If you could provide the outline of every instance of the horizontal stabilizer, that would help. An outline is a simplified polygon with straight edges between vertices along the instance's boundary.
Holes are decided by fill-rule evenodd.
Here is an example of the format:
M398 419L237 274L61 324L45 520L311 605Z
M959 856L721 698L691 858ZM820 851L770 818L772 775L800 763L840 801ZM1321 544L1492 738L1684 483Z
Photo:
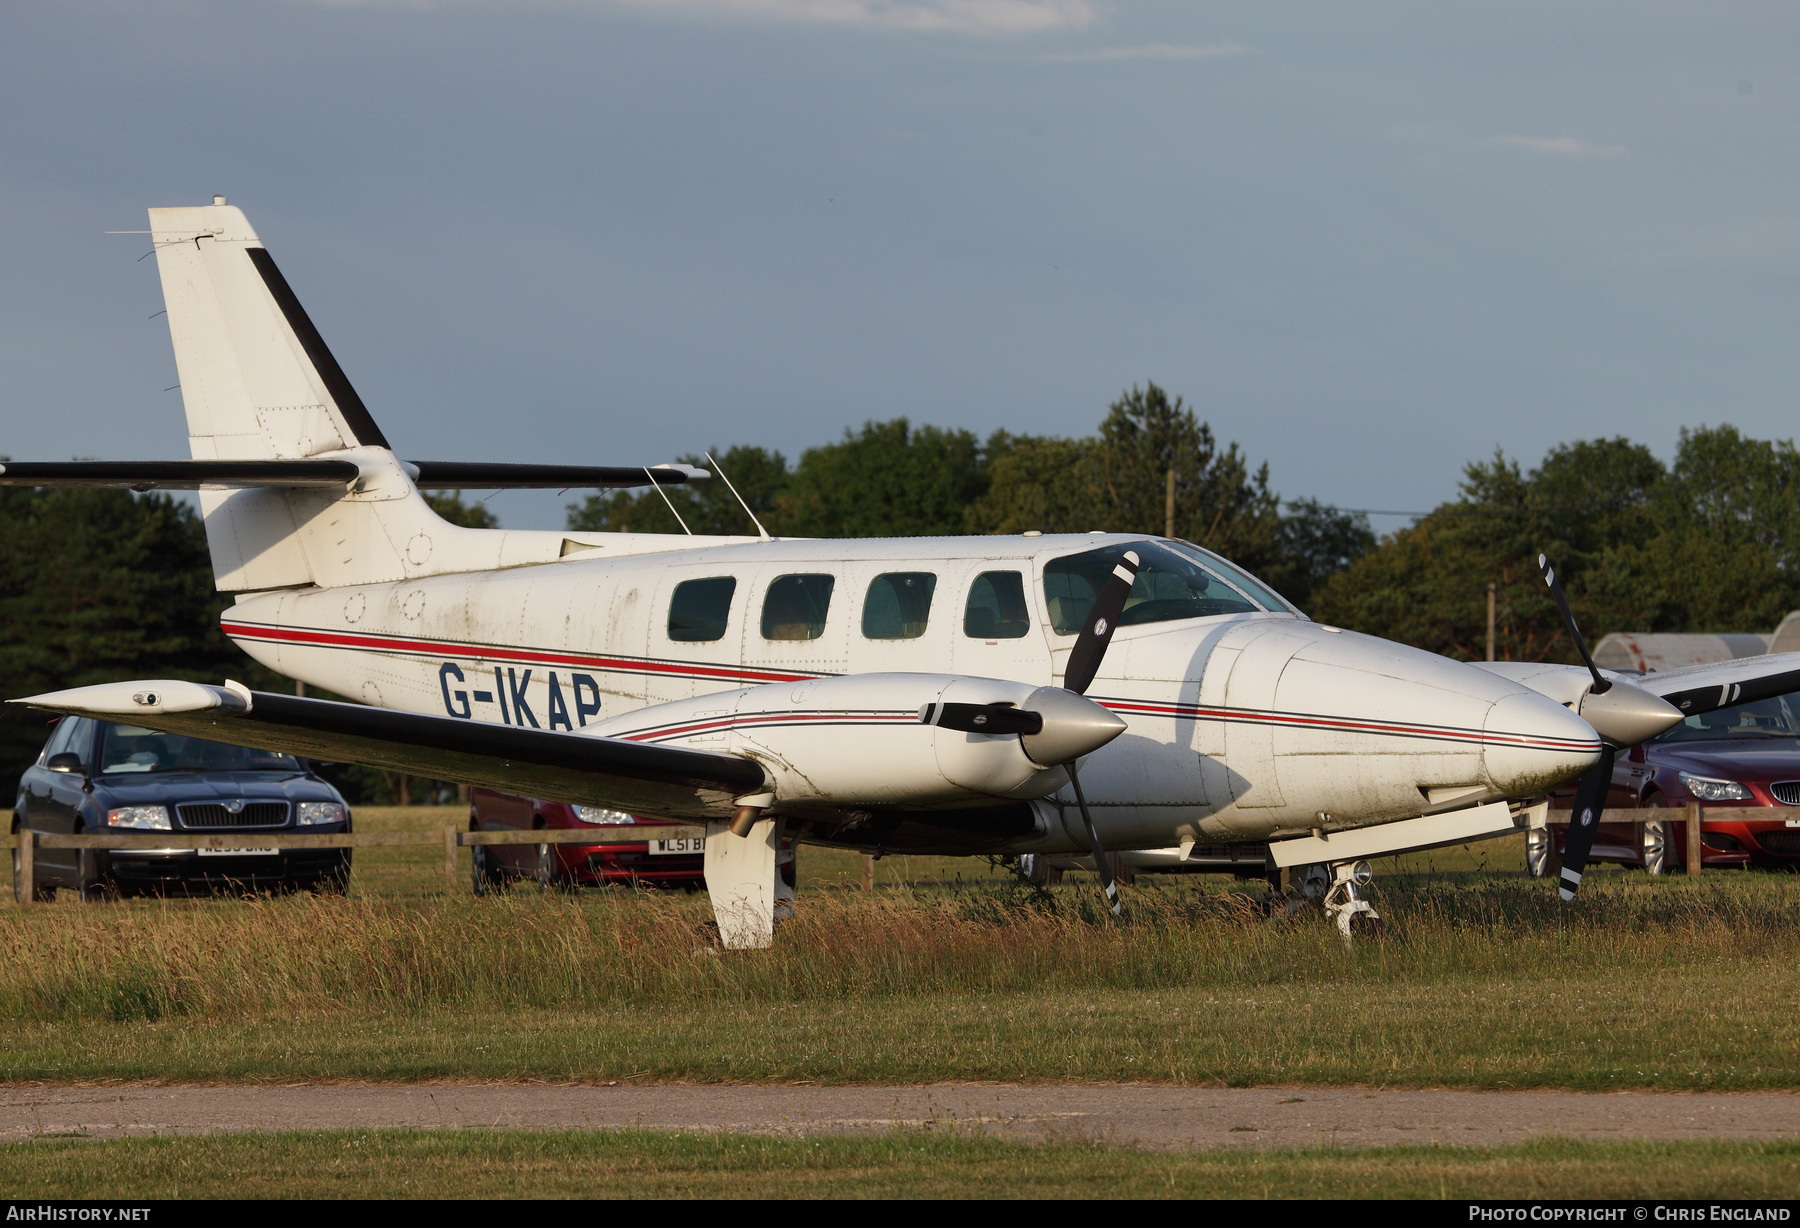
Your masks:
M740 757L594 736L522 728L443 716L428 716L331 701L251 691L235 683L219 687L178 680L153 680L90 685L9 702L333 762L348 762L435 779L457 781L520 794L606 807L652 817L694 820L730 818L736 798L765 789L761 767Z
M0 486L47 486L115 487L139 490L350 486L362 475L358 463L347 459L313 457L296 459L132 461L11 462L0 463ZM422 461L402 462L421 489L608 488L674 485L710 478L709 471L682 465L617 467L469 462Z

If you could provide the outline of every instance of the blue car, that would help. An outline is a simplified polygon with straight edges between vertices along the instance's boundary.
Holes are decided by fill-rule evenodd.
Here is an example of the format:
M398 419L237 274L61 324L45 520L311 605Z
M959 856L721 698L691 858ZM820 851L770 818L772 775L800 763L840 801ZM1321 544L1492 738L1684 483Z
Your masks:
M259 846L255 836L278 832L332 833L351 830L351 812L338 791L297 757L85 718L70 717L58 721L37 761L22 774L13 830L84 834L178 832L244 835L243 845L224 849L36 849L34 864L35 896L48 899L57 887L73 889L85 900L124 894L180 894L205 891L278 891L304 887L319 891L342 892L352 863L349 849L274 849ZM15 850L15 896L22 890Z

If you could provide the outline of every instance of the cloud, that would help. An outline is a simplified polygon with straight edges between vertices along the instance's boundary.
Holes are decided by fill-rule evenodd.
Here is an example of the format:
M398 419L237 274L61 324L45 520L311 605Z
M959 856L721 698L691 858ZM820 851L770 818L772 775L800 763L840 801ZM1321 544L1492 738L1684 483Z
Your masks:
M1109 61L1122 60L1195 60L1221 58L1247 54L1249 49L1234 43L1199 45L1152 44L1135 47L1118 47L1101 49L1091 52L1050 55L1043 58L1052 62Z
M619 0L632 8L664 12L931 33L1007 34L1083 28L1099 20L1099 10L1088 0Z
M1596 145L1571 137L1558 137L1554 138L1514 136L1491 137L1490 144L1522 148L1563 157L1619 157L1626 152L1622 145Z

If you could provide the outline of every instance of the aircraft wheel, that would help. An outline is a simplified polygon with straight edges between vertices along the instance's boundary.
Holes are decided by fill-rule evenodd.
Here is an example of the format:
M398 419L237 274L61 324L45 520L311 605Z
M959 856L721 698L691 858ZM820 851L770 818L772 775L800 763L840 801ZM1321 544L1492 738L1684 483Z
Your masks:
M1534 828L1526 832L1526 865L1529 876L1538 879L1544 878L1549 872L1551 844L1551 835L1547 828Z

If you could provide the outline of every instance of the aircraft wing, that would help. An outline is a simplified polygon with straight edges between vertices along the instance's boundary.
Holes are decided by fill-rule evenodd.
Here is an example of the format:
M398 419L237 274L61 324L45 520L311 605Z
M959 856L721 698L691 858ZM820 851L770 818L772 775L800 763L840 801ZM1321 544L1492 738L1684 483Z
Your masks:
M1686 716L1696 715L1719 708L1757 701L1800 690L1800 653L1781 653L1648 674L1632 680L1640 687L1662 697Z
M1646 674L1602 669L1601 674L1611 680L1661 698L1684 716L1698 715L1721 708L1800 691L1800 653L1784 653L1745 658ZM1473 662L1477 667L1508 678L1578 710L1593 684L1586 667L1544 663L1511 662Z
M148 680L81 687L10 701L38 708L329 761L349 762L430 778L459 781L515 793L620 810L650 817L715 821L731 818L735 798L764 790L764 772L756 763L740 757L616 739L385 710L354 704L251 691L234 682L220 687L178 680Z

